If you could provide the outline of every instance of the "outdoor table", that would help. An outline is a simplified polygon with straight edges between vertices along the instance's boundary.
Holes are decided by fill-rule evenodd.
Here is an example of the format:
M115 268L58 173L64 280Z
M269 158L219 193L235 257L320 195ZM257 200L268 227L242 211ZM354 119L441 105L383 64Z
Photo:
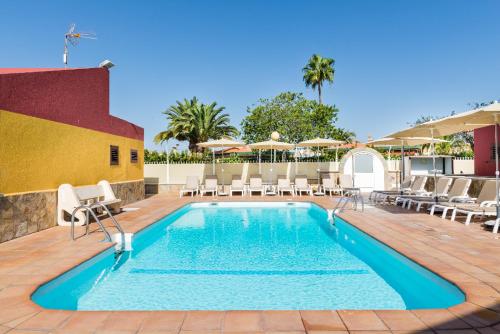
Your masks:
M218 196L229 196L229 192L225 192L225 187L226 187L225 185L221 185L220 187L221 191L218 192Z
M265 195L274 196L278 194L277 191L276 186L272 184L268 183L268 184L263 183L263 184L265 187Z

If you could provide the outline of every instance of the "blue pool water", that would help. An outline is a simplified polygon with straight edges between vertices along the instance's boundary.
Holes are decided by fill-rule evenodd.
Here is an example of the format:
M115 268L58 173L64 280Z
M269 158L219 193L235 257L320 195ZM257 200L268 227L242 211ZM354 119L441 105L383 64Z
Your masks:
M262 309L266 310L301 309L396 309L442 308L464 302L464 295L458 288L365 234L339 218L332 224L328 221L327 212L312 203L197 203L185 206L134 236L133 251L124 253L116 259L112 249L103 253L39 288L32 297L35 302L46 308L80 310L239 310Z

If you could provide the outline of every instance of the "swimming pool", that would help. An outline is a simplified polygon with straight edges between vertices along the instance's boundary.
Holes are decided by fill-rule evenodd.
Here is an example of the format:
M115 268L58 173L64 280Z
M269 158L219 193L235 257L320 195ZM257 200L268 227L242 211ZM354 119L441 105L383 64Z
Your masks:
M42 286L31 296L35 302L46 308L73 310L212 310L375 309L399 309L444 308L463 302L466 297L457 287L384 245L337 217L334 223L329 222L327 212L315 204L295 202L227 202L223 203L193 203L179 209L134 236L133 251L123 253L116 259L112 248Z

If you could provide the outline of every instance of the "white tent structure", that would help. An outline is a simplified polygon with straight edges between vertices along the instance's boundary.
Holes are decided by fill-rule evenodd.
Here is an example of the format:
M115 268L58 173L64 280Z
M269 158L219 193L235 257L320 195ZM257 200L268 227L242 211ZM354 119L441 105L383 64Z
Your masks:
M391 137L427 136L436 137L444 136L462 132L471 131L478 128L495 125L495 163L496 169L495 173L496 183L496 204L497 216L493 232L497 233L500 226L500 215L499 186L499 168L498 145L498 127L500 123L500 104L496 101L488 105L480 107L467 112L461 113L433 121L426 122L404 130L392 134Z

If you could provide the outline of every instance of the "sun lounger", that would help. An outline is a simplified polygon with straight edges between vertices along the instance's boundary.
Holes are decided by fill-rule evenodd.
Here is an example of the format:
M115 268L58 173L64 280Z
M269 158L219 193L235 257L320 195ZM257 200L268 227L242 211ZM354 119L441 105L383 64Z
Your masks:
M204 194L211 193L213 197L218 195L218 181L216 176L207 176L205 179L205 183L200 190L200 195L203 196Z
M247 191L251 197L253 192L258 192L262 196L264 195L265 191L265 187L262 183L262 179L261 175L254 175L250 176L250 181L248 189L247 187Z
M405 206L409 210L412 204L412 199L428 200L435 197L440 198L446 198L451 184L453 180L451 177L440 177L437 181L436 186L436 191L425 191L425 190L414 195L401 195L396 198L395 203L397 206L401 202L403 209Z
M308 184L308 182L307 177L303 175L298 175L300 176L296 176L295 181L294 189L296 194L301 196L302 192L305 192L311 196L312 196L312 188L310 184Z
M433 206L431 205L447 202L463 201L468 199L467 194L472 180L469 178L459 178L454 181L447 195L443 195L439 196L437 200L423 197L421 198L415 197L410 199L409 203L407 205L409 209L413 204L416 204L416 211L419 212L422 206Z
M369 198L369 200L372 200L376 202L377 196L385 193L400 194L411 191L411 186L414 181L415 177L413 176L409 176L404 179L399 188L398 187L394 187L389 190L374 190L370 193Z
M453 210L457 204L472 203L476 200L468 196L466 192L463 196L458 195L456 196L451 196L452 192L450 190L449 199L446 201L442 201L438 203L428 204L431 205L430 211L430 215L434 215L437 209L438 211L442 210L442 214L441 217L442 219L446 218L448 211ZM456 180L452 188L454 187L457 182L461 182L458 184L466 184L467 192L471 182L471 179L467 178L463 178L465 179L460 179Z
M189 193L191 194L191 197L198 193L199 191L199 180L197 176L188 176L186 179L186 183L180 191L179 194L181 198L184 194Z
M283 196L284 193L289 193L293 196L295 196L295 192L293 187L290 182L289 178L283 175L279 175L278 178L277 190L279 195Z
M404 191L404 194L409 195L419 195L424 192L425 192L425 185L427 181L427 176L423 176L419 175L421 176L416 176L414 181L411 185L410 190L408 190ZM388 192L380 193L380 194L377 199L378 199L379 204L381 202L389 202L393 201L398 197L402 195L401 193L396 191L397 192Z
M464 225L469 225L471 221L472 217L479 215L482 216L496 216L496 185L495 180L487 180L483 185L479 194L477 198L472 200L476 201L473 203L459 203L455 205L452 212L451 221L455 221L457 213L465 214L467 217Z
M242 193L240 194L243 195L245 194L245 186L242 180L241 179L241 175L233 175L230 187L230 196L232 196L234 192L238 193Z

